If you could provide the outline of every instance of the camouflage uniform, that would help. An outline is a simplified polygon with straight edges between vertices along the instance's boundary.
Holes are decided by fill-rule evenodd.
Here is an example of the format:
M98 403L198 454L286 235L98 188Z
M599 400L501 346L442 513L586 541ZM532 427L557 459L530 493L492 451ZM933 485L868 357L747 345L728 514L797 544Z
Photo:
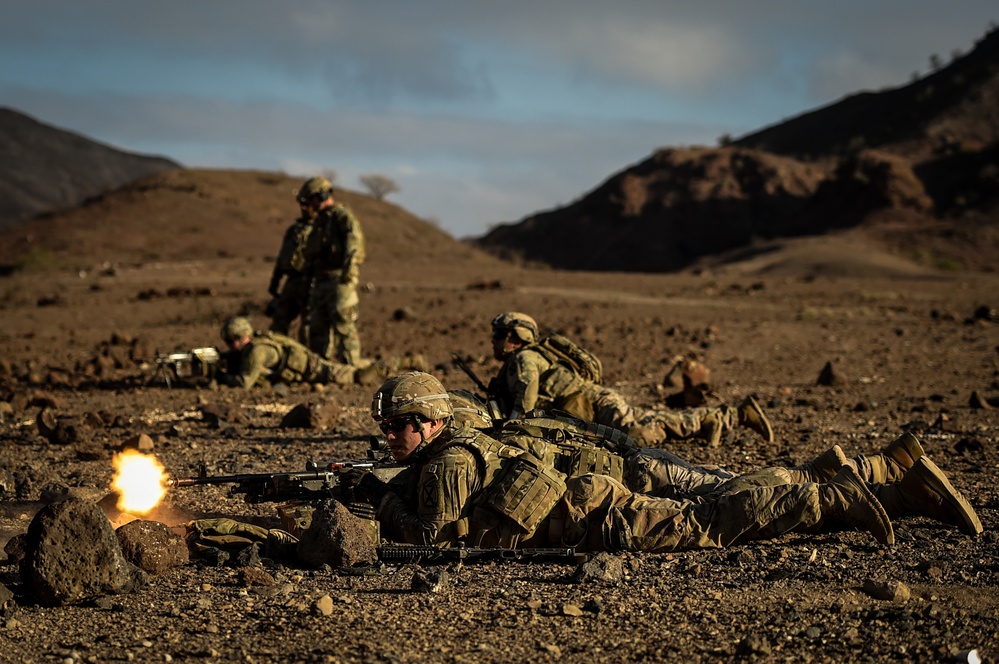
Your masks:
M313 228L312 220L302 216L286 230L270 281L269 292L274 298L271 303L271 331L287 335L291 325L297 318L302 317L297 336L299 341L305 343L307 339L307 323L306 317L310 285L310 279L304 274L305 266L304 248ZM279 288L283 277L285 278L283 286Z
M241 349L239 373L229 373L231 384L249 389L255 385L267 385L275 383L322 383L351 384L356 382L358 367L330 362L312 352L302 344L287 336L272 332L255 332L248 344Z
M332 207L321 211L306 244L304 254L307 274L314 278L309 296L309 346L315 352L326 358L349 364L357 364L361 359L361 349L356 327L357 316L359 271L365 257L365 241L359 222L347 207L335 203Z
M491 396L498 401L503 412L514 418L537 408L562 410L582 418L629 432L641 431L642 442L651 445L660 444L667 440L681 440L693 438L711 438L713 434L739 425L738 410L729 406L695 408L678 411L662 409L642 410L629 405L622 394L612 389L581 379L564 366L557 365L527 345L506 358L498 376L491 385Z
M504 471L514 458L533 458L472 429L442 428L442 434L424 449L419 460L395 479L402 483L382 498L376 512L385 536L410 543L454 544L460 539L477 546L574 546L580 551L640 551L659 552L724 547L741 540L769 538L791 531L809 531L822 526L827 518L846 517L843 506L820 494L820 486L832 487L826 491L839 491L839 486L810 483L748 487L698 503L636 494L612 477L595 474L564 478L561 491L549 484L546 491L526 491L535 503L506 505L504 511L498 507L494 487L503 488ZM864 502L864 506L876 513L875 500L850 468L853 480L846 485L850 500ZM891 530L886 516L875 515L876 524L866 524L883 541ZM527 530L509 515L534 517L533 529ZM498 493L510 503L509 493Z

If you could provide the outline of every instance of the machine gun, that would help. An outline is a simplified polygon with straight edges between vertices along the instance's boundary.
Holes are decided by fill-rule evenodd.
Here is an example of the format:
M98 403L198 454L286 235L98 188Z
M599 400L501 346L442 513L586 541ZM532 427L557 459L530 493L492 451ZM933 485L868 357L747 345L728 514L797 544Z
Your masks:
M164 354L157 353L154 360L158 368L158 373L164 380L167 387L171 387L173 381L186 378L213 378L218 370L222 356L215 347L204 347L181 352L168 353Z
M458 561L495 561L548 562L578 564L586 561L588 555L576 552L574 547L525 548L488 547L484 548L460 546L452 547L441 547L429 545L384 544L378 547L378 556L380 561L391 564L408 562L443 563Z
M404 468L387 457L378 456L379 450L371 449L367 459L328 463L324 468L313 462L307 462L305 472L281 472L252 474L208 475L206 467L202 463L197 476L168 478L167 487L175 488L205 485L232 485L229 490L230 496L242 495L245 501L252 504L301 500L309 501L335 498L344 502L353 502L349 494L353 487L344 485L340 476L345 470L362 469L372 472L383 481L389 481Z

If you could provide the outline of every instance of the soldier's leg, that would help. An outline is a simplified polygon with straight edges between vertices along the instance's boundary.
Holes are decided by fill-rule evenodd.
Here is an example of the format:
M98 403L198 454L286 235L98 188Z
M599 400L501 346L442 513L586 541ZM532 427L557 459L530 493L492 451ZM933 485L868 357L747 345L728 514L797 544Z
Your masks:
M290 301L286 294L287 289L283 289L273 300L271 314L272 321L269 329L280 334L287 334L292 322L299 313L294 303Z
M658 552L725 547L743 539L770 539L792 531L811 531L833 524L856 526L869 532L881 543L893 543L891 524L883 509L852 468L846 468L832 481L825 484L788 484L758 487L720 496L714 500L700 504L675 501L634 494L612 506L607 512L605 531L610 544L624 550Z
M313 383L345 385L353 384L357 381L358 367L328 361L313 354L307 374L305 378L306 382Z
M357 364L361 359L361 347L356 325L359 299L356 288L353 284L338 284L332 323L334 337L333 342L333 358L346 364Z
M909 432L905 432L875 455L859 455L851 459L852 464L856 467L860 476L868 482L880 484L889 484L901 481L909 469L924 455L924 451L917 437Z
M643 448L638 452L624 458L624 483L631 491L668 498L696 500L700 496L711 493L715 488L736 477L735 474L720 468L707 468L694 465L664 449Z
M333 323L331 311L335 306L335 285L328 282L322 282L314 285L310 293L309 304L309 349L326 359L331 358L332 348L332 327Z
M736 410L726 406L719 407L702 407L679 410L654 409L635 413L636 425L629 433L634 437L640 437L641 441L651 445L660 444L667 440L687 440L695 438L704 440L712 447L719 445L723 432L737 425L738 417Z

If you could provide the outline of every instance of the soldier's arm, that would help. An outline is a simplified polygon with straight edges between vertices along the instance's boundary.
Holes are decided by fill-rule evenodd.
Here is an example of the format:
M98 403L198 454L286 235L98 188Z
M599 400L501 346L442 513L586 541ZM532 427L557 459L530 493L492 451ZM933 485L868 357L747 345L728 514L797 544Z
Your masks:
M342 273L344 275L342 280L346 283L356 283L359 279L360 267L365 258L365 239L359 222L350 210L344 207L340 210L343 220L345 237L344 246L344 263Z
M467 524L466 519L472 508L471 499L481 487L474 459L467 450L453 447L421 468L415 487L414 500L408 501L392 491L384 496L378 507L377 516L388 538L412 544L433 544L448 546L455 544L457 539L467 534Z
M508 379L512 397L509 418L514 419L535 408L538 400L541 368L531 353L519 353L510 364Z
M246 354L244 352L239 374L235 378L235 384L248 390L258 384L267 384L270 371L280 363L280 357L276 350L269 346L255 345Z

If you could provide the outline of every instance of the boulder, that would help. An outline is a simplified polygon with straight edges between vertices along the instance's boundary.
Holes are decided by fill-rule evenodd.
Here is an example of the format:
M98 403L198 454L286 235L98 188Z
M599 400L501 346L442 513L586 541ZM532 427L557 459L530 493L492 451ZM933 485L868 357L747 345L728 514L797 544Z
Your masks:
M189 552L185 540L163 523L145 520L135 520L120 527L115 531L116 537L127 560L148 573L158 575L173 567L180 566L188 562Z
M297 548L298 560L309 566L319 568L325 564L335 568L344 568L375 563L378 558L374 539L368 529L361 520L349 512L346 507L334 500L327 500L319 504L313 514L311 524L302 535Z

